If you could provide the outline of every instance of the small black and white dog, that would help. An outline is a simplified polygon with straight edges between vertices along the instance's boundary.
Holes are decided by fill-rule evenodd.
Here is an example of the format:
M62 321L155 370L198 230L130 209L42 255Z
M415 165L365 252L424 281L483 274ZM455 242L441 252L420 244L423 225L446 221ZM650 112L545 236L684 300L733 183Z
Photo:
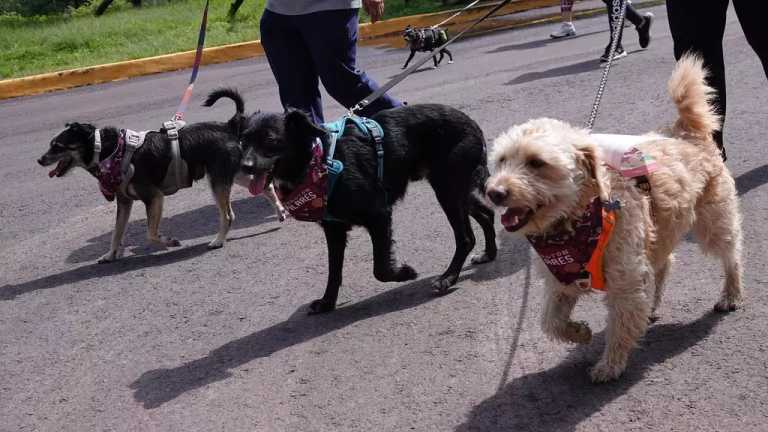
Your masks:
M405 69L413 58L416 52L428 52L442 45L448 41L447 31L440 28L414 28L409 25L403 30L403 37L407 42L411 52L402 69ZM433 56L434 66L436 69L447 53L449 58L449 63L453 63L453 58L451 52L446 48L439 51L440 56L438 60L437 54Z
M241 152L238 134L243 121L244 103L241 96L232 89L222 89L210 94L208 107L221 97L231 98L236 104L236 113L228 123L214 122L203 122L185 126L178 130L181 159L186 163L188 174L182 187L190 187L193 181L199 180L207 175L219 210L220 225L217 237L208 244L209 248L222 248L234 218L230 202L231 186L235 181L260 193L259 186L250 181L247 174L240 172ZM172 194L164 184L172 160L169 137L162 131L146 133L143 145L136 150L131 159L133 174L128 183L114 191L114 196L110 195L108 199L115 198L117 206L116 224L112 237L110 250L99 259L99 263L111 262L119 258L123 252L121 244L134 200L140 200L145 204L147 215L149 241L167 247L180 246L180 241L160 234L159 229L165 195ZM49 173L49 177L62 177L74 167L84 168L97 178L103 173L100 163L113 156L120 140L120 131L114 127L106 127L99 130L99 139L102 147L96 159L95 141L97 128L93 125L74 122L67 124L66 128L51 141L49 150L39 158L38 163L43 166L58 165ZM263 190L277 210L278 216L283 221L285 213L271 186Z
M342 162L343 168L328 199L326 211L332 218L321 221L328 247L329 273L324 296L310 304L309 313L334 311L342 278L343 259L349 230L354 226L364 226L370 234L374 252L374 275L378 280L399 282L415 279L418 275L413 268L404 264L398 265L393 255L392 224L392 207L403 198L409 182L426 178L432 186L454 232L456 247L451 263L445 272L433 281L432 286L439 293L444 293L456 283L465 260L475 245L475 238L470 223L470 215L481 225L485 239L485 252L471 259L473 263L483 263L495 259L497 252L494 225L494 212L483 200L482 193L488 173L485 141L480 127L465 114L451 107L435 104L425 104L400 107L379 112L371 118L380 124L383 130L383 179L379 181L377 156L374 144L353 125L348 124L345 134L338 139L334 158ZM279 196L289 196L312 174L309 168L318 138L325 139L327 131L314 125L309 117L301 111L291 110L284 114L256 113L247 119L242 137L244 169L256 176L271 176ZM328 144L323 139L324 155L328 150Z

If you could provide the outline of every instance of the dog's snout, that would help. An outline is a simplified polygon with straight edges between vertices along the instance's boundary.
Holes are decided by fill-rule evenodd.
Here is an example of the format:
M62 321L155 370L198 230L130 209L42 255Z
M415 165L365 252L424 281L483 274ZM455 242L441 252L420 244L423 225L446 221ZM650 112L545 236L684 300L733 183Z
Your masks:
M38 159L37 162L39 164L42 166L46 166L44 164L44 162L42 157Z
M492 186L487 189L486 193L491 202L497 205L502 205L508 195L508 191L506 189L496 186Z

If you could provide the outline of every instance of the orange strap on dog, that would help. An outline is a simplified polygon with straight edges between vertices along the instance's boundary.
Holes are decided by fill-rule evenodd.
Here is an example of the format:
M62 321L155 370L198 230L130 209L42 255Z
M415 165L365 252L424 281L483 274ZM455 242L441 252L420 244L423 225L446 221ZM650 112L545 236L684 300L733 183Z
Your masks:
M591 286L595 289L605 291L605 280L603 272L603 258L609 241L616 223L614 211L602 208L602 230L595 249L585 269L590 273L591 279Z

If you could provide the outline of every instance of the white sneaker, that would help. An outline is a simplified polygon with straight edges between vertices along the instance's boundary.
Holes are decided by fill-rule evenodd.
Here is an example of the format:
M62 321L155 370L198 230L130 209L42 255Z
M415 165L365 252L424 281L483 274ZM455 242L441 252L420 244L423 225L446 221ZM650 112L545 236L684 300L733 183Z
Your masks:
M572 22L563 22L558 30L550 34L550 37L554 39L567 37L576 35L575 27Z

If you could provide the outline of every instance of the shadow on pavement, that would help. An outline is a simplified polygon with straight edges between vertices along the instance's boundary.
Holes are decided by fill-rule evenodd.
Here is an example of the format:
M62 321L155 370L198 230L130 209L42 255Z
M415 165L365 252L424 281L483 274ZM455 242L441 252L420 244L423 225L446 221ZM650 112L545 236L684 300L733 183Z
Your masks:
M763 165L740 175L735 179L736 183L737 192L739 196L743 196L750 191L758 187L768 183L768 165Z
M640 347L632 354L627 370L619 380L611 383L595 385L590 382L587 369L599 357L604 341L604 333L596 334L593 345L575 348L560 365L552 369L519 377L499 389L496 394L474 407L468 415L467 421L457 427L456 432L549 431L568 432L576 430L579 424L601 410L607 404L626 393L630 388L642 380L648 368L680 354L707 337L717 325L723 315L711 312L688 324L675 323L651 326Z
M327 334L363 320L417 307L440 297L434 295L430 285L432 277L427 277L381 293L357 303L342 307L328 314L310 316L306 315L306 305L301 307L287 320L228 343L213 350L206 356L183 364L172 369L157 369L146 372L129 386L134 392L134 399L148 409L156 408L189 391L226 379L231 376L230 370L257 358L269 356L276 352Z
M581 62L563 66L556 67L545 71L525 73L504 84L506 85L511 86L544 79L564 76L578 74L600 69L600 64L597 59L590 59Z
M194 258L208 252L207 242L174 250L162 254L130 256L111 263L103 264L94 263L63 272L47 276L27 282L14 285L8 284L0 287L0 300L12 300L20 295L35 291L54 288L87 280L111 276L140 269L163 266ZM267 234L279 230L278 227L257 233L247 235L237 238L229 238L230 241Z
M553 43L563 43L575 39L595 34L606 33L607 35L607 28L606 30L596 31L585 33L580 33L575 36L566 38L556 39L549 38L543 39L539 39L517 44L513 44L501 46L485 52L489 54L512 51L535 49L540 48Z
M161 221L161 232L183 241L209 236L212 241L218 230L218 208L212 204L200 208L173 215ZM250 197L237 200L232 202L232 207L236 217L233 228L237 229L251 227L276 220L275 212L266 199ZM96 260L110 249L112 230L87 240L86 245L74 251L67 257L66 262L71 263L78 263ZM136 232L141 232L142 242L146 237L146 219L130 221L126 230L126 237ZM153 247L147 247L142 245L130 250L136 254L146 254L158 250ZM133 208L134 214L138 213L145 214L144 206L137 202Z
M470 267L476 270L469 275L470 280L477 282L482 282L499 279L516 273L530 266L531 261L529 252L530 246L528 242L520 236L512 235L502 230L497 235L497 240L499 243L497 259L491 262ZM482 246L479 241L476 247L476 252L480 252Z

